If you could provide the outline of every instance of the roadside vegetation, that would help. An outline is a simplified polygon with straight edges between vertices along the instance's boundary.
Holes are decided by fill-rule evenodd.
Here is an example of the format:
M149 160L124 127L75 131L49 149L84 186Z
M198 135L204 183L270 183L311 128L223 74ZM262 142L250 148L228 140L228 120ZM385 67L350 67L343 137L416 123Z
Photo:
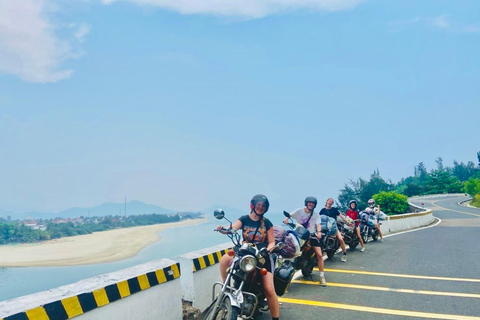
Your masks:
M461 162L454 161L452 167L444 166L442 157L436 158L436 168L428 171L424 163L422 162L415 166L413 175L402 179L397 183L382 178L378 169L373 172L369 180L359 178L356 180L350 180L340 191L338 198L340 206L343 210L347 210L348 202L353 199L357 200L359 208L362 209L366 207L368 199L374 198L377 204L381 205L381 210L390 215L405 213L408 209L408 197L433 194L460 193L466 193L472 196L473 200L470 205L480 207L480 152L477 152L478 165L471 161L466 164Z
M200 213L183 214L181 215L177 213L172 215L156 214L150 214L126 216L81 217L73 219L60 219L32 220L7 222L6 220L0 221L0 244L28 243L79 235L89 234L95 232L137 226L141 226L173 222L177 222L183 219L190 219L198 217Z

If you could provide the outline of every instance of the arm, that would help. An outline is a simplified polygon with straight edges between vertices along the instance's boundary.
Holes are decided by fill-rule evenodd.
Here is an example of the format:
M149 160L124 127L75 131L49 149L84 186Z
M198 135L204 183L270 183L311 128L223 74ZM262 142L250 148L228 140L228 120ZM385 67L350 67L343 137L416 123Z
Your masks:
M272 227L267 231L267 235L268 243L267 249L270 250L275 246L275 241L273 227Z
M242 222L240 220L236 220L232 225L232 229L235 231L241 229L242 227ZM220 230L224 227L220 225L218 227L217 225L217 230ZM227 227L226 229L228 229Z

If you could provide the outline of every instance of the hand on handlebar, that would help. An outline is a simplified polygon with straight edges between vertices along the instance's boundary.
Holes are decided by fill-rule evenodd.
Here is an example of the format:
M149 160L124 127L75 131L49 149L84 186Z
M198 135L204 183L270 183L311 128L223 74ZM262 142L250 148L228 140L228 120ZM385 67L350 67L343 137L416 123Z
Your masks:
M227 229L220 225L218 226L217 226L216 230L213 230L223 234L228 234L232 233L232 229Z

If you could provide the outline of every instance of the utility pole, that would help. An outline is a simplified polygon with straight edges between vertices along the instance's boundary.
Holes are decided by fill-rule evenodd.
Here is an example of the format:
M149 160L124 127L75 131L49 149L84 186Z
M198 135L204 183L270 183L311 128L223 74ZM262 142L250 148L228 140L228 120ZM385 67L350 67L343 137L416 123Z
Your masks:
M126 195L125 197L125 218L126 216Z

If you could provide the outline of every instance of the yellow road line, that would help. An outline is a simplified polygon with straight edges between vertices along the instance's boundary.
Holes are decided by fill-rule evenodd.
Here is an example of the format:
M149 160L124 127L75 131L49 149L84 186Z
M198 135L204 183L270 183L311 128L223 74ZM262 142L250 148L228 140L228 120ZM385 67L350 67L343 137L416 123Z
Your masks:
M396 277L404 278L423 279L435 280L450 281L473 282L480 282L480 279L458 278L441 277L427 276L400 274L389 273L373 272L353 270L331 269L326 268L324 272L347 273L352 274L356 274L373 275L377 276ZM318 268L315 269L318 270Z
M480 217L480 215L467 212L465 212L457 210L450 209L442 207L436 204L435 202L439 201L438 199L437 201L431 202L431 204L443 210L455 212L464 214L473 216Z
M480 294L466 293L449 292L435 291L417 290L409 289L397 289L393 288L372 286L351 284L341 283L336 283L328 282L328 287L339 287L356 289L369 290L391 292L405 293L414 294L431 295L446 296L455 297L476 298L480 298ZM311 285L318 285L318 280L317 282L302 280L292 280L291 283L299 283Z
M279 297L279 301L283 303L287 303L320 307L333 308L338 309L349 310L359 312L367 312L381 314L404 316L422 318L438 319L453 320L480 320L480 317L449 314L432 313L412 311L393 309L381 308L369 307L357 305L352 305L326 302L306 300L283 298Z

